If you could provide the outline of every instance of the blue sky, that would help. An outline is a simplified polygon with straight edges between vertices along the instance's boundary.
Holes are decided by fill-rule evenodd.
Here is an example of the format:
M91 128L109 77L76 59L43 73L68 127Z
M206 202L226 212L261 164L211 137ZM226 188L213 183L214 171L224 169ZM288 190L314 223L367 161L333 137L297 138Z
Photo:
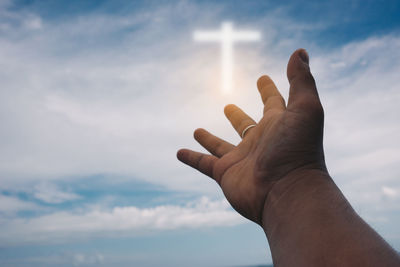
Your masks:
M238 216L230 207L214 182L178 162L175 157L176 150L182 147L201 149L192 138L193 129L203 127L234 143L240 141L221 112L225 104L236 103L255 118L260 119L262 109L255 83L260 74L268 74L275 80L283 95L287 97L286 64L291 52L300 47L307 48L311 58L311 65L326 113L325 148L328 167L332 176L361 216L384 236L396 249L400 251L400 179L399 105L398 74L400 70L400 3L395 1L207 1L19 1L0 0L0 148L0 265L5 266L246 266L272 263L267 243L261 228ZM235 51L235 88L231 95L222 95L219 89L219 46L192 42L192 32L197 29L218 29L223 21L233 21L235 28L258 30L262 36L261 42L236 45Z

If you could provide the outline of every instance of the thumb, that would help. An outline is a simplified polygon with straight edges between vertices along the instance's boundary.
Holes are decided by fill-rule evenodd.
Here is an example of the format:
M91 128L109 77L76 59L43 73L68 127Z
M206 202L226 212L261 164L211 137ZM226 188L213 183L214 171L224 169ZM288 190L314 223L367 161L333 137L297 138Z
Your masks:
M290 85L290 89L288 103L287 108L292 111L299 112L315 111L315 109L322 111L322 107L319 98L317 90L314 79L310 71L309 62L309 58L306 50L302 49L297 49L291 56L288 63L287 70L287 75Z

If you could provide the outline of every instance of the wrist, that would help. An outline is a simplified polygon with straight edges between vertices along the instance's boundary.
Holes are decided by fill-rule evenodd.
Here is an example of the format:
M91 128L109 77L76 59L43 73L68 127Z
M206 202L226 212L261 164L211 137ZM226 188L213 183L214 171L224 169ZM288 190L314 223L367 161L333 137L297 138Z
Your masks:
M262 218L262 226L268 238L273 257L274 264L279 265L284 263L288 266L319 266L324 265L322 260L329 255L329 251L334 251L341 255L345 252L342 241L348 239L349 232L348 222L356 220L356 214L326 171L313 169L295 172L275 183L267 197ZM286 251L292 251L294 257L287 257ZM297 258L305 259L305 262L292 262ZM309 255L315 255L314 259L308 259Z
M262 226L265 231L274 227L275 224L281 224L281 221L290 219L295 212L298 216L309 211L310 206L321 204L322 197L325 201L329 198L340 199L347 203L340 191L334 183L326 170L322 169L303 169L289 173L283 178L274 183L274 184L267 196L264 205L262 217Z

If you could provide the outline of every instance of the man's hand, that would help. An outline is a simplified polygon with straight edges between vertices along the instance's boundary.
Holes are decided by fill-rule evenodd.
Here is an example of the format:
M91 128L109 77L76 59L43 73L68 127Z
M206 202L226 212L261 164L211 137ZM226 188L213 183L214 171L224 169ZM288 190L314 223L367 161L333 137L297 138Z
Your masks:
M264 115L258 124L237 107L233 105L227 105L224 112L240 136L244 135L243 140L236 146L216 137L202 129L196 130L194 134L196 140L213 155L208 155L185 149L178 151L178 158L185 163L213 178L218 182L231 205L242 215L261 225L268 238L274 266L400 266L400 256L375 231L358 216L330 177L325 166L322 141L323 137L323 111L314 81L308 67L308 57L305 50L301 49L294 52L289 61L287 71L290 87L289 98L287 108L282 97L269 77L264 76L259 79L257 85L264 103ZM250 124L257 126L249 128Z
M267 76L263 76L257 81L257 86L264 104L264 114L262 119L257 123L240 109L234 105L226 105L224 113L240 136L249 125L257 125L246 130L242 142L235 146L215 136L203 129L197 129L194 133L195 139L213 155L209 155L185 149L180 150L177 155L178 159L216 180L221 187L227 199L238 212L247 218L261 225L265 206L268 196L277 184L282 183L288 186L297 181L283 181L295 176L296 172L304 172L317 169L326 172L322 142L323 136L323 110L318 95L314 80L310 72L308 56L304 49L299 49L292 54L287 67L287 74L290 85L290 93L287 105L271 79ZM281 187L279 191L284 191Z

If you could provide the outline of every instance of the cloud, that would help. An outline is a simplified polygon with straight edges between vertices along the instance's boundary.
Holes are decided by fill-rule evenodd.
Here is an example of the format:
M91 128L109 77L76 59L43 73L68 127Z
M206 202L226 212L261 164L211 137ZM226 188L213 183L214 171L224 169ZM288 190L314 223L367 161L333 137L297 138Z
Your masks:
M100 264L104 263L104 257L102 254L98 253L94 254L95 255L90 255L79 253L77 254L75 254L73 258L73 265L75 266L90 265L94 265L98 266Z
M21 257L14 259L2 259L1 263L4 266L111 266L112 264L105 263L106 257L104 254L97 252L89 252L85 253L81 252L70 252L66 251L60 252L55 252L53 251L48 254L50 255L42 256L33 256Z
M219 47L215 45L202 45L192 42L192 29L220 27L222 7L212 5L205 15L196 4L183 1L173 5L161 6L128 15L115 15L97 12L71 20L49 21L27 11L21 14L1 9L0 36L0 119L3 127L0 133L0 167L1 187L17 191L30 185L35 189L34 197L49 203L61 203L79 198L72 189L66 193L54 185L60 180L68 181L100 173L137 179L159 185L171 190L190 190L212 195L220 194L214 182L175 160L175 151L183 146L201 150L193 140L192 133L196 127L205 127L217 135L236 143L239 139L223 116L223 105L235 102L256 119L260 117L262 109L255 83L260 74L270 74L284 95L288 96L288 84L285 72L289 53L301 45L306 45L311 57L311 65L326 112L325 149L328 166L333 177L356 208L366 214L365 210L382 210L387 218L396 208L396 199L388 196L382 188L398 188L400 144L398 140L400 91L398 85L400 37L395 34L367 38L328 50L318 43L305 40L303 33L325 25L303 25L293 21L279 10L247 20L244 28L259 30L264 38L262 43L237 45L235 49L235 86L232 95L221 95L219 88ZM60 211L25 221L17 218L0 232L4 235L17 230L33 240L38 236L47 239L60 233L116 231L144 227L159 229L163 217L173 229L188 226L180 213L198 218L201 225L211 225L211 210L204 218L191 207L163 206L147 209L117 206L109 211L103 208L78 213L74 211ZM19 210L20 200L7 198L11 206ZM229 211L225 217L233 216Z
M21 200L16 197L12 196L0 195L0 215L1 213L4 217L5 214L11 215L9 214L15 214L16 212L23 211L37 210L41 207L37 205L30 202Z
M231 226L243 223L246 220L232 210L226 200L217 200L213 201L206 197L200 199L184 206L168 205L163 205L150 208L138 208L134 206L129 206L115 207L110 210L96 209L92 209L84 211L66 212L56 212L46 215L26 219L14 218L0 222L1 229L0 238L3 244L7 243L12 244L18 243L55 242L64 242L69 240L78 239L89 236L96 237L112 234L117 236L121 234L128 235L139 235L154 231L182 229L183 228L195 229L207 227L227 226Z
M177 34L174 22L168 12L175 8L168 7L151 12L122 18L109 15L90 15L78 20L52 24L42 21L42 30L28 35L18 27L11 29L21 39L16 43L6 37L0 39L3 87L1 105L2 122L5 130L0 137L2 141L2 156L5 160L0 165L1 174L4 180L3 186L23 180L64 179L64 177L91 175L95 173L111 173L128 175L172 188L197 190L198 186L193 183L199 178L183 168L175 159L175 154L180 145L190 142L192 130L199 125L209 123L204 115L214 116L216 110L222 110L224 102L218 92L210 94L216 96L215 103L208 111L199 112L197 107L209 103L207 94L217 89L220 81L210 79L220 67L213 59L218 52L218 46L201 49L192 42L189 26L181 27ZM111 34L121 38L121 43L102 46L102 42L109 40ZM194 7L182 5L186 12L180 20L186 20L194 11ZM221 113L219 119L211 121L215 126L225 119ZM133 32L121 35L127 28L134 28ZM182 173L189 174L183 180ZM169 179L161 178L167 173ZM146 20L150 17L159 19Z
M326 116L325 139L325 148L327 163L332 175L341 187L346 191L374 194L379 193L379 188L390 185L395 187L399 185L398 177L400 173L398 166L399 162L400 144L397 137L400 127L397 115L400 111L398 104L400 100L396 73L400 70L400 56L396 52L400 47L400 37L396 35L389 35L381 37L371 37L365 40L348 44L322 57L318 57L312 61L312 66L316 71L315 76L321 92L320 94L325 107ZM371 205L366 199L353 198L352 193L348 196L358 205L366 200L365 204ZM336 62L340 62L341 68L331 66ZM378 206L383 205L381 201L372 204Z
M390 198L396 198L398 195L398 191L396 189L389 187L386 186L382 186L382 193L386 196Z
M55 204L73 200L76 200L80 198L80 196L74 193L61 191L56 185L47 183L42 183L35 186L33 195L35 198L47 203Z

